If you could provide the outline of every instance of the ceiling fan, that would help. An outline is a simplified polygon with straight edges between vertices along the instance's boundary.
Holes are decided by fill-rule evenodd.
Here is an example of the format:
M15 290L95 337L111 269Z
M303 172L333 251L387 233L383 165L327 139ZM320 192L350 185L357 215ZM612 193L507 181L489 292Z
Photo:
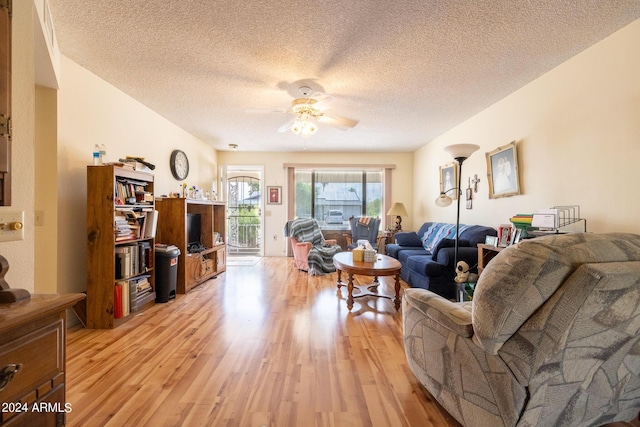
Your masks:
M313 93L308 86L303 86L298 89L302 97L294 99L291 103L291 107L286 110L270 110L276 112L282 112L294 116L277 129L282 133L289 130L295 134L305 138L314 135L318 130L317 122L324 123L342 130L346 130L354 127L358 124L357 120L339 116L328 114L320 108L322 104L331 98L327 95L319 92Z

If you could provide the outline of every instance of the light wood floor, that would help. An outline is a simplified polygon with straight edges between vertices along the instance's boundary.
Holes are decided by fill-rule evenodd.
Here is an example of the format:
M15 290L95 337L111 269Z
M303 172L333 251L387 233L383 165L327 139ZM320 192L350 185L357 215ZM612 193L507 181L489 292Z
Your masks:
M394 310L392 301L382 298L358 298L351 313L346 309L346 289L336 290L336 274L313 278L293 268L291 258L263 258L256 266L229 267L227 272L166 304L159 304L115 330L91 330L75 327L69 331L67 357L67 401L73 405L66 418L69 426L386 426L460 426L424 392L407 366L402 340L401 313ZM391 278L382 278L383 290L391 293Z

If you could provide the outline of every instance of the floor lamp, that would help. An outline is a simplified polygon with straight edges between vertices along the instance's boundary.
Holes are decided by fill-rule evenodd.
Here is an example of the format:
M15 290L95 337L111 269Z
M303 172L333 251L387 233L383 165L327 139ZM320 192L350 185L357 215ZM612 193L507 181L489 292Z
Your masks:
M480 147L473 144L456 144L445 147L445 151L453 157L457 161L459 166L458 169L457 186L448 190L441 192L435 202L437 206L444 207L451 205L452 201L451 197L450 197L445 194L453 190L457 191L457 206L456 227L456 231L454 249L454 270L457 266L458 260L458 248L460 216L460 205L462 193L460 187L462 176L462 165L465 160L469 158L471 154L478 150ZM457 301L464 301L464 284L458 283L456 282Z

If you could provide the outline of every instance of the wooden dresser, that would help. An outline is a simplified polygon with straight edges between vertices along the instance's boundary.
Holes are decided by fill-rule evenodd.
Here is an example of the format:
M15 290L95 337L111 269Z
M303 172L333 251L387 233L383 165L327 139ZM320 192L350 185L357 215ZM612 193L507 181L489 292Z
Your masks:
M66 320L66 310L84 298L84 294L63 294L41 295L35 294L28 300L0 305L0 426L60 426L65 424L65 412L72 410L72 402L65 402ZM9 380L12 371L14 376Z

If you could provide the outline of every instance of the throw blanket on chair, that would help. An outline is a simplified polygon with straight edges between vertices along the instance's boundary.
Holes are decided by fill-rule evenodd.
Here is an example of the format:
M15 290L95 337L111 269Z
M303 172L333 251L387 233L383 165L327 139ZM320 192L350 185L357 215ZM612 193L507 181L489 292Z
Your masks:
M322 275L336 271L333 261L333 256L337 253L343 251L339 245L326 243L323 236L318 223L315 219L299 218L285 223L284 233L285 237L293 237L300 242L308 242L312 243L312 248L308 255L309 275Z
M367 226L368 228L370 221L371 223L372 218L370 217L360 217L358 221L358 225L359 224L363 226Z

